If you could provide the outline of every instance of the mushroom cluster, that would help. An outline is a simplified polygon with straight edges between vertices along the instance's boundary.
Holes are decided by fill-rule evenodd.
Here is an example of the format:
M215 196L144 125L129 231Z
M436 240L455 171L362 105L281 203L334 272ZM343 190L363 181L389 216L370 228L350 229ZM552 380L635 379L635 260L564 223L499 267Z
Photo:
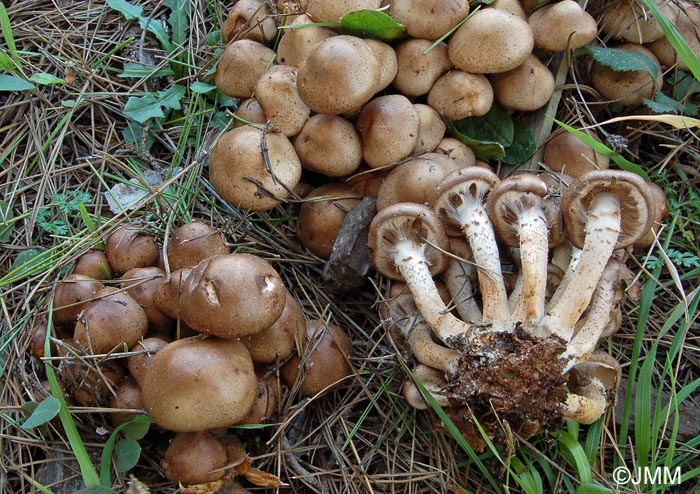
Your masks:
M53 300L52 318L58 338L52 338L54 352L63 357L58 372L65 392L82 406L103 406L124 411L112 414L117 424L136 413L147 413L161 429L176 433L162 463L169 480L185 484L219 483L241 471L223 468L243 461L238 447L236 458L228 454L231 437L219 430L234 425L257 424L269 421L277 414L283 387L298 387L300 396L316 395L339 386L351 372L352 343L342 328L320 320L307 320L303 310L272 265L257 255L232 252L221 233L207 224L195 221L178 227L162 249L154 237L135 225L121 226L107 238L104 251L94 249L78 258L73 272L57 284ZM35 334L34 352L41 357L47 327L44 323ZM247 465L245 475L254 482L263 474Z
M588 424L598 419L616 394L621 370L613 357L595 348L600 339L614 333L619 327L625 290L632 277L624 263L630 249L643 239L661 219L653 212L662 210L666 199L641 177L628 171L606 170L586 172L567 184L550 185L540 176L529 173L515 174L504 179L483 168L471 166L449 173L434 187L424 191L428 203L400 202L380 210L370 225L369 243L373 264L379 272L392 281L381 314L386 325L406 346L415 364L415 381L409 381L404 390L407 401L416 408L427 408L416 380L448 411L475 448L485 444L475 424L477 420L492 437L503 438L505 421L510 429L526 437L565 418Z

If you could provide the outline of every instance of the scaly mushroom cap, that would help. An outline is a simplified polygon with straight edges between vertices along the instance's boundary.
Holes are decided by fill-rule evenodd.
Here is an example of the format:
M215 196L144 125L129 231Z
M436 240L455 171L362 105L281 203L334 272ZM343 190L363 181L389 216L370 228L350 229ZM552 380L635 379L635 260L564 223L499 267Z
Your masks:
M301 99L297 90L297 68L287 65L276 65L267 70L258 80L255 87L255 96L262 108L267 120L277 127L283 134L289 137L298 134L310 116L310 109Z
M631 172L619 170L601 170L586 173L575 179L563 193L561 207L565 227L571 242L578 248L582 248L587 233L585 227L587 214L590 210L590 203L597 194L603 192L615 195L620 202L621 216L621 228L615 248L620 249L631 245L638 239L650 228L653 217L651 213L653 198L647 183L638 175Z
M360 38L344 35L340 35L323 40L315 46L300 65L297 76L298 93L303 101L315 112L329 114L340 114L353 111L369 101L379 86L381 72L377 58L367 44Z
M261 258L250 254L231 254L207 258L195 267L185 281L181 295L181 317L191 327L200 332L226 338L237 338L258 333L270 327L281 315L286 302L286 291L279 275L269 263Z
M664 37L664 33L657 21L648 9L641 4L624 0L605 3L605 9L601 15L599 26L601 31L617 39L623 39L629 42L638 44L647 43ZM668 19L675 20L677 8L673 2L656 2L662 12Z
M148 367L142 386L143 398L146 410L161 427L178 432L201 431L235 424L247 414L254 402L257 390L257 382L251 357L245 346L237 339L223 339L197 336L173 341L157 352Z
M535 46L552 51L560 51L578 48L590 43L595 39L597 32L597 24L594 18L589 14L576 2L572 0L563 0L538 9L529 16L528 21L534 33Z
M456 67L465 72L483 74L504 72L515 68L522 64L530 54L534 46L534 38L532 30L526 21L519 17L503 10L488 8L484 8L474 14L461 26L452 35L448 43L448 54L450 59Z
M274 59L276 55L274 51L262 44L252 40L242 39L227 45L220 57L214 79L217 88L229 96L240 98L250 98L254 91L257 81Z
M443 252L448 248L448 241L439 219L431 209L415 203L396 203L380 211L371 222L368 241L372 263L381 274L395 280L404 281L394 262L393 252L395 243L402 239L411 239L417 244L425 244L425 253L431 274L436 275L443 271L447 266L447 257Z
M183 284L190 272L192 268L183 268L175 271L171 272L170 277L162 279L160 284L156 290L155 299L156 304L160 310L173 319L180 319L180 300Z
M212 151L210 161L210 178L213 186L223 199L239 208L258 211L271 209L289 196L290 192L299 182L301 175L301 165L292 144L287 137L278 132L267 132L252 126L245 126L227 132L221 136Z

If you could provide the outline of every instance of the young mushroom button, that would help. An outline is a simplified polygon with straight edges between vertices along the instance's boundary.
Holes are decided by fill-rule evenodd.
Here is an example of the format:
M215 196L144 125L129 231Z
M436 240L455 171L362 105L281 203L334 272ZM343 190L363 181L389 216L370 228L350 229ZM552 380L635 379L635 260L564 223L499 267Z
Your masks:
M463 335L470 339L473 332L472 326L458 319L451 314L442 300L432 277L443 271L447 265L447 258L443 253L447 246L447 238L439 220L433 211L426 207L415 203L396 203L380 211L373 220L370 226L368 241L372 261L376 269L383 275L395 280L405 280L419 310L427 323L441 340L446 341L451 337Z
M561 205L562 213L569 239L574 246L582 250L573 277L539 324L540 330L547 334L555 334L568 341L575 324L588 305L613 251L631 245L649 229L652 218L650 211L654 201L647 183L636 173L618 170L591 171L579 177L564 191Z

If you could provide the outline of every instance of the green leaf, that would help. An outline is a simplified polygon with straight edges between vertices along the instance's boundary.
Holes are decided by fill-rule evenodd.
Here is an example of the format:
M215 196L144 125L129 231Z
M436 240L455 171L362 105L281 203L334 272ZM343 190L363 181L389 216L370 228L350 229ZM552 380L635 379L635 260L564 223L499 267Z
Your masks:
M149 18L141 17L139 20L139 24L141 28L153 34L160 43L163 48L169 53L173 50L172 44L169 39L163 23L161 21L154 18Z
M181 110L181 99L185 96L186 92L186 88L181 85L174 85L166 90L159 93L159 100L160 104L166 108L174 110Z
M55 262L51 257L51 251L40 248L31 248L20 253L12 264L9 274L16 280L36 274L47 270L53 266Z
M51 74L43 72L32 74L29 78L29 80L37 84L41 85L45 85L60 84L64 83L64 80Z
M11 237L14 227L14 222L10 221L14 218L14 214L12 209L8 203L0 199L0 243L7 243L10 241Z
M17 52L16 45L12 29L11 21L5 7L4 3L0 2L0 29L11 56L17 68L21 70L23 65L22 61ZM3 65L5 65L10 61L7 59ZM10 67L5 70L12 70L13 67ZM1 82L0 87L2 87Z
M576 494L614 494L613 491L601 485L597 484L588 483L586 484L581 484L577 486L576 490Z
M115 491L107 487L100 485L94 485L74 492L74 494L116 494Z
M658 68L652 59L645 55L639 52L631 50L615 48L611 48L590 45L581 49L592 55L597 62L616 71L647 71L653 79L651 80L656 80L658 73Z
M115 453L117 458L116 465L116 471L119 473L123 473L128 471L134 467L137 464L141 454L141 447L137 440L126 438L117 442L115 446Z
M115 10L119 12L128 20L138 19L142 16L143 12L143 8L139 6L133 5L125 0L107 0L106 2L108 6Z
M159 68L135 62L129 62L124 65L123 71L117 77L124 78L141 78L164 77L173 75L173 71L169 68L163 67L164 68Z
M134 415L126 423L125 421L121 430L125 437L130 439L137 440L142 439L147 433L153 421L153 420L149 415Z
M110 470L111 458L117 444L118 434L123 431L128 431L124 433L126 438L134 441L141 438L147 431L149 426L153 421L151 417L146 415L135 415L114 429L105 444L101 455L100 466L100 481L102 485L107 486L112 485L111 475Z
M583 483L592 483L592 475L591 466L581 444L577 441L568 433L562 430L557 432L558 442L561 448L561 451L575 468L577 472L579 480Z
M188 31L189 27L189 16L191 12L192 5L189 0L166 0L163 4L171 10L171 14L168 18L168 24L170 25L172 36L172 42L176 45L180 46L184 45L187 40L189 35Z
M124 107L124 115L131 119L143 124L152 118L164 118L165 116L158 98L153 94L148 94L142 97L130 97Z
M344 15L340 20L339 30L342 34L351 35L363 38L370 38L389 43L398 41L406 37L406 30L405 26L397 22L386 13L376 10L357 10Z
M515 137L515 124L506 110L495 102L490 111L485 115L478 117L471 117L447 122L450 133L456 138L463 142L473 150L478 159L486 161L493 159L502 159L506 153L505 149L512 145Z
M646 98L643 100L645 105L650 108L653 112L661 114L668 113L677 113L682 106L679 102L667 96L660 91L656 91L653 100Z
M21 426L21 429L32 429L48 422L58 415L60 408L60 403L54 396L49 396L39 403L29 417L24 422Z
M190 86L190 88L194 93L201 94L208 93L218 88L214 85L210 84L199 81L194 81Z
M30 82L15 76L4 74L0 74L0 91L22 91L32 89L36 87L35 85Z
M537 148L534 135L530 126L526 124L523 119L518 118L513 120L514 126L514 135L512 144L505 149L505 154L502 159L504 163L516 165L523 163L531 157L535 152Z

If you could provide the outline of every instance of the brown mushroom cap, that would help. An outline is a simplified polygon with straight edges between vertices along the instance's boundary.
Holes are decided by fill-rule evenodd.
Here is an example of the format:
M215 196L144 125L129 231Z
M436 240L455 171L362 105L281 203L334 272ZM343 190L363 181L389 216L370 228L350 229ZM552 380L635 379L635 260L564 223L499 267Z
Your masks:
M172 342L156 353L149 366L142 384L142 393L146 410L161 427L178 432L206 430L235 424L247 414L254 401L257 389L257 382L250 354L243 344L235 339L223 339L207 337L191 337Z
M136 352L141 352L127 357L127 364L130 374L139 385L143 382L147 369L155 354L170 342L160 337L151 337L143 339L130 350Z
M241 338L241 342L247 347L255 363L269 364L282 361L291 355L295 350L295 344L303 337L305 329L305 318L301 307L294 297L287 290L285 307L279 318L268 328L259 333Z
M379 211L372 221L370 228L368 242L372 262L379 273L393 280L404 281L394 261L394 243L401 238L413 238L420 244L425 244L425 254L431 274L436 275L443 271L447 266L448 262L447 257L444 253L447 249L448 243L443 226L433 211L428 207L414 203L407 202L393 204Z
M468 14L470 6L468 0L393 0L391 3L390 14L394 20L406 26L407 33L412 37L432 40L436 40L445 34Z
M275 65L262 74L255 87L255 96L264 111L267 120L273 124L286 136L294 136L301 130L310 114L310 109L301 99L297 90L297 68L287 65Z
M271 265L262 258L249 254L230 254L228 255L209 257L192 269L184 284L181 296L181 317L191 327L200 332L226 338L237 338L257 333L271 326L281 315L286 302L286 291L279 275Z
M526 21L519 17L503 10L488 8L484 8L473 15L453 33L448 43L448 54L450 59L456 67L465 72L482 74L504 72L515 68L522 64L530 54L534 46L534 38L532 30Z
M390 45L375 39L368 38L364 40L376 57L380 67L380 76L378 85L375 92L381 91L388 87L396 77L398 69L398 64L395 50Z
M561 1L542 7L531 14L528 20L534 34L535 46L552 51L560 51L582 47L592 42L596 38L598 26L594 18L589 14L576 2L572 0L561 0Z
M669 18L677 28L681 36L685 41L693 53L700 53L700 10L700 6L696 3L682 2L682 8L677 8L674 17ZM646 45L657 57L662 65L669 67L675 66L678 70L687 71L689 70L687 63L681 58L665 36Z
M257 370L256 375L258 383L257 389L256 398L248 414L238 422L239 425L254 424L260 424L265 422L275 415L280 399L280 387L274 375L265 376L263 372Z
M160 250L156 242L155 238L147 233L141 227L134 225L125 225L114 231L107 239L105 246L105 252L110 264L115 272L122 273L136 267L147 267L157 265L160 254Z
M334 1L322 0L302 0L301 5L302 9L312 17L314 22L336 22L340 20L343 15L353 11L369 9L379 9L382 0L338 0Z
M90 277L96 280L111 280L114 276L114 272L103 250L91 249L79 257L73 270L73 274L77 274Z
M446 125L436 110L429 105L421 104L413 104L414 108L418 116L419 120L418 138L412 154L427 152L431 152L436 149L444 137L446 129Z
M280 369L281 377L288 386L293 386L299 377L301 369L303 368L301 390L301 395L306 396L314 395L324 390L333 389L343 384L346 378L352 374L352 369L347 361L353 354L352 342L345 332L339 327L333 324L328 324L318 320L308 320L306 324L305 337L302 344L302 357L295 355Z
M662 70L659 62L655 55L648 49L639 45L630 43L614 47L618 49L635 51L647 56L657 66L657 78L654 82L650 73L646 70L636 71L616 71L595 61L591 70L591 79L593 87L605 98L626 106L632 106L641 104L645 98L652 98L655 91L660 89L663 83Z
M165 273L162 269L155 267L148 267L146 268L134 268L123 274L121 285L127 292L143 309L150 323L157 329L166 329L172 324L172 319L157 306L156 300L156 295L160 285L165 277Z
M141 391L136 382L128 376L127 376L119 382L110 400L110 408L118 409L133 410L143 409L143 403ZM129 418L138 414L138 412L130 411L116 412L111 414L112 422L118 425L124 422Z
M381 71L376 57L371 49L362 39L352 36L340 35L323 40L314 47L300 65L297 78L298 90L302 100L315 112L329 114L341 114L358 109L374 95L379 85Z
M215 85L228 96L242 98L250 98L254 92L255 86L259 78L272 63L276 55L274 51L262 44L252 40L242 39L227 45L220 57L214 79Z
M102 283L88 276L77 274L72 274L65 277L62 281L58 283L54 293L53 304L53 324L72 324L76 322L79 314L87 305L89 300L95 297L98 291L105 287Z
M485 115L491 109L494 98L493 89L489 81L483 74L469 73L459 70L452 70L439 78L429 91L427 102L432 107L441 115L450 120L455 120L468 117Z
M547 167L556 172L563 172L572 177L578 176L588 171L600 169L607 169L609 166L609 158L595 151L572 133L564 131L556 134L547 141L544 148L543 160ZM593 138L599 141L596 135L587 131L583 131Z
M548 68L541 62L537 56L531 54L523 64L509 71L491 75L490 80L495 98L501 105L512 110L525 111L534 111L548 104L556 87L554 77Z
M339 177L346 176L352 173L359 167L362 160L362 145L359 134L352 123L340 116L332 115L316 114L307 120L300 132L293 140L293 144L303 168L315 172L331 177Z
M184 281L190 273L191 268L183 268L175 271L171 272L170 277L162 279L156 291L155 300L157 307L169 317L173 319L180 319L180 300L182 292L182 288Z
M453 65L448 56L447 44L443 43L438 44L425 54L425 50L433 44L431 40L418 39L410 39L403 42L396 47L397 66L397 72L392 85L401 93L407 96L420 96L428 93L435 81L450 69Z
M240 103L237 108L235 114L238 117L243 120L236 120L233 128L241 127L250 124L258 124L262 125L266 124L266 119L264 112L257 99L253 98L248 98Z
M562 198L561 209L567 233L571 242L578 248L582 248L586 235L585 223L590 210L589 206L592 200L597 194L604 193L615 194L620 202L621 216L621 230L617 240L616 249L623 248L633 244L637 240L649 229L653 216L650 209L653 204L652 194L646 182L638 175L631 172L612 169L587 172L574 180L564 192Z
M83 312L75 328L74 339L88 352L94 354L108 353L121 345L130 348L137 344L144 336L148 330L148 320L144 311L136 301L128 294L113 287L105 287L96 294L97 299L89 303Z
M418 138L419 122L418 114L410 101L404 95L394 94L375 98L364 106L357 120L356 126L361 137L364 161L372 168L380 167L403 159L410 155L416 144Z
M200 221L193 221L182 225L175 230L167 245L167 255L169 267L171 272L184 268L189 268L195 266L204 259L213 255L224 255L230 253L230 249L220 231Z
M212 184L222 198L237 207L258 211L272 209L288 196L301 177L301 165L292 145L288 138L281 133L267 132L252 126L244 126L225 133L219 139L212 151L210 161L210 177Z
M296 225L297 234L302 243L311 251L322 258L328 259L332 253L335 240L341 228L348 211L359 204L361 200L348 185L341 183L328 183L315 188L306 198L299 210L299 215Z
M290 28L282 30L284 31L277 48L277 59L280 64L289 65L298 67L306 57L311 50L320 42L337 34L330 29L320 26L312 25L314 21L306 14L302 14L291 18L291 20L286 22L285 26L303 25L303 28Z
M457 139L450 137L445 137L440 142L436 148L435 153L443 154L456 163L456 168L463 168L468 166L472 166L476 164L476 158L473 150L465 144Z
M176 434L167 449L161 462L166 477L172 482L182 485L198 485L216 481L222 479L226 472L224 468L228 462L226 450L222 442L209 431L201 431L199 432L181 432Z
M224 42L227 43L234 39L250 39L264 44L273 41L277 34L277 29L274 18L270 15L270 11L264 1L260 0L238 0L234 5L221 27L221 35Z
M638 44L651 42L664 37L663 31L651 12L640 4L623 0L619 0L605 3L605 8L600 17L599 27L601 31L615 38ZM675 19L676 8L673 2L658 2L658 6L664 15L669 19Z
M571 391L576 393L589 384L592 379L597 379L602 383L612 401L620 385L622 372L619 362L609 354L602 350L595 350L586 361L576 364L569 372L569 379L568 383Z

